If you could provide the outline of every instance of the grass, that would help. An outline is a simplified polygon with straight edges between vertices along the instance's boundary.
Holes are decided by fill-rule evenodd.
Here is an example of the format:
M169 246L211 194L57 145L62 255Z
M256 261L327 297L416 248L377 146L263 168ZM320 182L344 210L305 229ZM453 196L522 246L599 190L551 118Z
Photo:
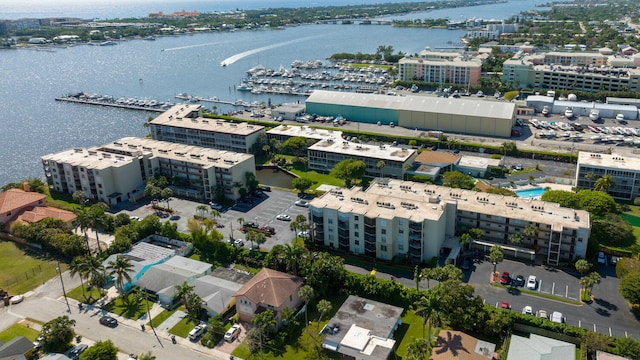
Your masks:
M35 341L36 337L38 336L39 332L31 328L24 326L20 324L13 324L13 325L0 333L0 341L6 342L18 336L23 336L27 338L31 341Z
M0 273L0 287L12 294L21 294L34 289L57 275L57 264L52 260L43 256L37 255L26 250L12 242L8 242L0 241L0 264L2 264L2 270ZM62 270L66 270L66 264L61 264Z
M583 305L580 301L573 300L549 294L542 293L538 291L532 291L527 289L521 288L516 289L518 292L534 296L550 299L575 305ZM504 288L502 289L508 290L509 287L498 283L492 284L497 287Z
M629 210L624 212L626 214L627 214L640 218L640 206L634 205L624 205L629 208Z
M157 328L159 326L172 315L181 307L177 307L172 310L164 310L150 321L146 324Z
M314 170L306 171L289 166L286 168L293 173L301 177L306 177L313 181L314 183L311 188L311 190L315 190L319 186L323 184L338 186L344 186L344 180L336 178L328 174L318 172Z
M67 292L67 296L81 302L88 304L93 304L103 296L98 288L94 287L89 288L85 286L84 291L85 295L83 296L82 286L79 286Z
M200 321L191 318L187 316L178 322L174 327L169 330L169 333L183 338L187 338L189 333L194 327L200 323Z
M128 293L126 297L119 296L115 299L104 306L103 309L104 310L118 314L122 316L133 320L137 320L146 314L147 309L144 301L139 302L134 299L132 293Z
M416 339L422 337L422 319L420 316L416 315L414 311L406 311L405 315L401 317L402 323L394 333L394 338L398 344L396 351L396 356L403 358L406 356L407 346ZM435 333L435 328L432 328L432 337ZM425 337L428 331L428 330L425 326Z
M72 198L72 195L58 192L54 191L48 191L46 201L47 205L58 208L70 211L81 207L81 205Z

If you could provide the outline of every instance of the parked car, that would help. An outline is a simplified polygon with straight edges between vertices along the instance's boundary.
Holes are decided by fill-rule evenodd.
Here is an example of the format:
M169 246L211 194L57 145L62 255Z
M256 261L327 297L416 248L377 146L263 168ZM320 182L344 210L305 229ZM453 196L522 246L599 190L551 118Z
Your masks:
M259 185L259 188L260 190L270 192L271 190L270 186L266 185Z
M88 347L88 345L86 344L79 344L71 349L68 353L68 357L74 360L79 358L80 354L82 354Z
M514 286L524 287L525 283L525 279L523 275L517 275L514 281Z
M462 270L469 270L471 267L471 259L467 257L466 256L463 260L462 265Z
M613 256L613 254L610 258L609 262L610 264L615 266L616 265L619 258L617 256Z
M242 247L244 246L244 241L241 239L236 239L235 238L234 245Z
M597 257L597 262L600 264L606 264L606 257L604 253L605 252L599 251Z
M557 311L552 313L550 319L552 322L561 323L565 323L566 321L566 319L561 312L557 312Z
M501 301L500 308L505 309L511 309L511 307L509 303L505 301L503 301L502 303Z
M13 305L21 303L24 299L23 295L13 295L15 296L11 296L10 300L10 304L14 304Z
M272 235L274 235L276 232L275 228L271 226L263 226L259 228L261 229L259 230L268 232Z
M518 164L515 166L515 170L521 171L522 169L523 171L523 166L522 164Z
M297 206L304 207L308 207L309 203L308 201L300 199L300 200L295 201L294 205L295 204Z
M285 214L280 214L276 216L277 221L278 220L285 221L291 221L291 217L289 215Z
M114 327L118 325L118 320L110 316L101 316L99 320L100 324L111 327Z
M527 288L531 290L535 290L537 286L537 280L536 276L532 275L531 274L528 278L527 283Z
M297 236L303 238L308 238L309 236L309 232L307 231L302 231L298 233Z
M500 279L500 283L503 285L509 285L511 281L511 280L509 272L503 272L501 277Z
M548 315L546 311L547 310L539 310L536 312L536 316L542 318L548 319Z
M230 342L234 341L239 335L241 330L240 326L241 325L235 324L228 330L227 331L224 336L224 340Z
M242 226L244 229L255 228L257 229L259 227L253 222L244 222Z
M525 306L522 311L522 314L530 315L534 315L533 311L531 306Z
M189 332L188 336L189 340L194 341L198 339L205 331L207 326L200 324L196 326Z
M215 209L216 210L221 211L225 208L222 205L212 202L209 203L211 209Z
M175 221L180 219L180 216L178 215L173 215L168 219Z

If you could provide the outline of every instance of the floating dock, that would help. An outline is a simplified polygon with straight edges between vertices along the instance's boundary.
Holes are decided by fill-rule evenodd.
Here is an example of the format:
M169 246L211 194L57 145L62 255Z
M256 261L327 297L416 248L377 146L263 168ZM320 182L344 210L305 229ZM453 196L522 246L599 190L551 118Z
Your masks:
M140 105L136 99L136 103L129 103L115 100L110 96L101 96L90 94L80 93L78 94L66 95L66 96L55 98L56 101L60 101L84 104L103 106L127 109L148 111L153 112L163 112L169 109L167 107L158 105ZM144 100L148 104L152 101ZM160 104L157 101L156 104Z

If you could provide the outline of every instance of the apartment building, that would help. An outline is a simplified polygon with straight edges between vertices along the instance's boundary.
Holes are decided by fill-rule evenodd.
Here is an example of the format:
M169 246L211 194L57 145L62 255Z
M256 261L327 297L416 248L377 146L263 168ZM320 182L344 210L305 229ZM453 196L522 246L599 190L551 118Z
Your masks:
M145 184L151 176L164 176L175 181L171 187L175 195L201 201L214 199L220 195L230 199L240 198L239 189L233 185L237 182L244 184L247 172L255 173L255 159L252 155L133 137L127 137L104 145L87 149L77 148L41 157L47 182L57 191L71 194L77 191L82 191L86 197L114 205L123 201L138 199L143 196Z
M406 57L399 60L398 67L398 75L400 80L407 81L420 81L433 83L454 84L469 86L473 86L477 85L481 76L481 71L482 61L476 57L473 58L459 53L444 53L429 51L423 51L418 58L412 58Z
M638 158L613 154L605 154L586 152L580 152L578 158L576 176L576 183L579 188L593 189L595 182L600 178L606 175L611 175L615 182L615 186L609 189L608 193L613 197L617 199L628 200L633 200L640 195L640 159Z
M459 240L456 235L470 228L479 228L486 231L482 243L499 244L507 250L519 251L508 243L509 235L522 230L531 224L538 228L538 235L524 240L518 247L546 260L550 264L556 264L562 259L585 258L590 230L589 212L561 207L557 204L528 199L476 192L427 184L388 179L378 179L368 188L335 189L310 202L309 217L313 229L312 233L313 241L342 250L388 260L398 256L407 257L416 262L427 261L448 249L454 252L460 251Z
M235 123L217 119L209 119L202 117L202 105L196 104L181 104L175 106L158 116L150 122L150 130L152 139L202 147L245 153L249 153L252 147L264 131L264 127L259 125L253 125L246 123Z
M612 54L610 49L601 49L601 51L588 53L578 52L555 52L530 55L518 54L503 63L503 81L522 88L527 87L537 89L565 89L589 91L640 91L640 72L637 68L640 63L640 56L624 56L617 54Z

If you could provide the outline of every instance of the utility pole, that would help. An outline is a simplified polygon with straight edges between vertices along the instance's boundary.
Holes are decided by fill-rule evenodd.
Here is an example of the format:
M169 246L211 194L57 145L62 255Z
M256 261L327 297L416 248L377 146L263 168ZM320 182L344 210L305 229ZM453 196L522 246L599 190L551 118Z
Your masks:
M60 266L60 262L58 260L57 265L58 265L56 269L58 272L60 276L60 279L62 287L63 293L65 300L66 304L68 308L67 312L70 313L71 313L71 311L66 292L63 280L62 271Z

